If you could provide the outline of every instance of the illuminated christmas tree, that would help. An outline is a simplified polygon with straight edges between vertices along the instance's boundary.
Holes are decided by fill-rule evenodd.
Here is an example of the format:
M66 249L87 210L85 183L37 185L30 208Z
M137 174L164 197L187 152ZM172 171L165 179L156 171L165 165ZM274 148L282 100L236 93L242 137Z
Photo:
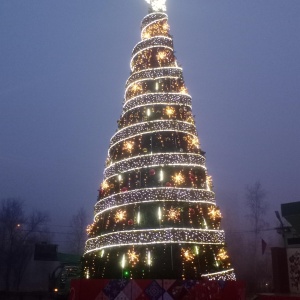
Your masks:
M216 205L211 176L207 173L204 153L201 149L192 111L191 100L183 78L182 68L178 66L173 47L173 40L169 33L168 17L165 13L165 0L145 0L150 3L149 14L142 20L141 41L134 47L130 63L131 72L126 84L123 111L118 123L118 129L111 139L106 164L97 202L94 209L94 222L87 228L89 237L87 241L83 258L84 270L86 278L136 278L215 279L234 280L235 276L226 251L224 232L220 229L221 213Z

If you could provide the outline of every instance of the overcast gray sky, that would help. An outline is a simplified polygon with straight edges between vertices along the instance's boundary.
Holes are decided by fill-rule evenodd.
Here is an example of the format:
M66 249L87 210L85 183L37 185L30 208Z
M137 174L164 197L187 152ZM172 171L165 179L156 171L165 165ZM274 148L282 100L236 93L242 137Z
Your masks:
M49 210L53 224L68 225L70 217L81 207L85 207L91 220L98 187L101 180L110 139L117 127L117 120L121 113L125 82L129 75L129 63L133 47L140 39L140 22L147 13L147 3L143 0L62 0L0 0L0 198L19 197L25 200L28 209ZM300 34L300 0L167 0L169 20L177 58L183 69L186 84L193 99L193 109L202 147L206 152L208 171L213 177L218 204L223 208L226 218L232 221L238 216L230 213L232 207L243 207L245 186L259 180L268 192L271 219L282 202L300 201Z

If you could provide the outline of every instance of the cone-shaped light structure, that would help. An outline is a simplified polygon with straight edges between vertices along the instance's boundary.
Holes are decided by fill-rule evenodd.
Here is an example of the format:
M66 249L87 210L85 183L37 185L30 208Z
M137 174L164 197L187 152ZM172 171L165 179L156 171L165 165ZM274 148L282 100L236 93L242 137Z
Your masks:
M183 78L182 68L178 66L173 47L173 40L169 33L168 16L163 12L166 0L152 0L151 12L142 20L141 41L134 47L130 63L131 74L126 83L123 110L122 114L118 122L118 130L111 138L103 181L100 188L98 200L95 206L94 222L88 228L89 238L86 243L84 258L84 271L92 278L161 278L196 279L200 278L234 280L235 276L226 251L224 233L220 228L221 214L215 202L215 196L212 190L212 180L206 170L204 153L201 149L193 115L191 99Z

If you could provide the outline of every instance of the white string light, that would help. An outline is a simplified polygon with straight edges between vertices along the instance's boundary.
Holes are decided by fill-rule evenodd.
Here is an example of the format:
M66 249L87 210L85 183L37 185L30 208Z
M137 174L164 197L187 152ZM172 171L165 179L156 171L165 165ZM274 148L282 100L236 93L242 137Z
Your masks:
M199 204L201 203L215 205L215 197L214 193L206 190L200 189L183 188L169 187L158 187L156 188L145 188L114 194L104 198L98 201L95 205L94 212L95 212L94 221L96 221L98 216L103 213L109 210L119 208L123 206L131 205L135 204L153 202L170 202L172 201ZM206 227L207 228L206 220L204 220Z
M198 166L206 170L205 163L205 159L202 155L195 153L191 153L169 152L167 153L156 153L136 156L121 160L110 165L104 170L104 177L106 180L120 173L127 171L135 170L140 168L149 167L153 167L161 165L173 165Z
M188 228L164 228L162 229L153 229L131 230L117 232L113 232L93 238L87 240L85 248L85 254L96 251L100 251L103 249L125 246L143 245L164 244L172 244L176 243L189 244L195 244L204 245L209 244L222 245L225 243L224 230L208 230Z

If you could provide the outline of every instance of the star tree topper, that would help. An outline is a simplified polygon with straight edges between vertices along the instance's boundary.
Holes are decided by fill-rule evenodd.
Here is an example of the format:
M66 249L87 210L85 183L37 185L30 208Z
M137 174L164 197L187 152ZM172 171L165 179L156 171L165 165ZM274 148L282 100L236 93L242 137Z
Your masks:
M166 11L166 0L146 0L147 3L150 4L154 12L155 11Z

